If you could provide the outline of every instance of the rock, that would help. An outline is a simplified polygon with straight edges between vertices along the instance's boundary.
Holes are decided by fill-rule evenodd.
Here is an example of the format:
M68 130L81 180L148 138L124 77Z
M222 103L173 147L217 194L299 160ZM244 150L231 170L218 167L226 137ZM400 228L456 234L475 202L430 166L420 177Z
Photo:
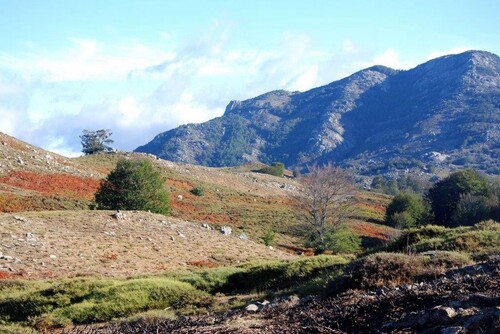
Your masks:
M37 239L36 238L33 233L28 232L27 234L26 232L26 239L33 241Z
M57 257L57 256L52 254L53 255L48 256L52 259L56 259Z
M212 228L209 224L205 223L204 222L201 226L201 227L206 229L208 230L212 230Z
M178 236L182 238L186 238L186 237L182 232L178 231L177 232Z
M113 214L112 213L112 217L118 220L124 220L126 217L126 215L119 210L117 210L117 212Z
M248 236L244 233L241 233L238 237L239 239L244 240L248 240Z
M14 219L18 221L27 222L27 219L23 217L18 216L14 216Z
M24 165L24 163L22 159L20 158L22 157L18 157L17 160L17 161L20 165Z
M449 307L437 306L431 310L430 318L430 322L431 321L438 323L443 321L447 321L457 315L457 313L453 308Z
M458 326L456 327L451 327L443 328L440 333L443 334L459 334L466 333L466 329L463 327Z
M270 250L274 250L273 246L268 246Z
M182 195L178 195L177 198L179 200L183 200L183 196Z
M223 235L231 235L232 231L232 228L228 226L222 226L220 230Z
M245 308L246 310L247 311L255 312L259 310L259 306L255 304L250 304Z

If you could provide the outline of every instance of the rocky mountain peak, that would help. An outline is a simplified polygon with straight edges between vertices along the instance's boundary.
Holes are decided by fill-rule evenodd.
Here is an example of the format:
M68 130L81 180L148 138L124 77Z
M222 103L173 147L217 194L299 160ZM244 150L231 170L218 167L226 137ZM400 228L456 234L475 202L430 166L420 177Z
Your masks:
M355 169L360 173L368 175L414 171L418 173L429 173L439 168L448 169L472 167L494 174L500 174L498 163L498 145L500 138L500 59L497 55L482 51L470 51L436 58L409 70L401 71L382 66L374 66L357 72L343 79L304 92L272 91L244 101L230 101L224 116L202 124L193 125L187 133L182 126L159 135L151 142L137 149L141 152L152 153L166 159L215 166L233 165L258 160L265 162L282 161L289 167L303 167L311 163L332 160L338 164ZM438 161L434 159L436 151L443 158Z

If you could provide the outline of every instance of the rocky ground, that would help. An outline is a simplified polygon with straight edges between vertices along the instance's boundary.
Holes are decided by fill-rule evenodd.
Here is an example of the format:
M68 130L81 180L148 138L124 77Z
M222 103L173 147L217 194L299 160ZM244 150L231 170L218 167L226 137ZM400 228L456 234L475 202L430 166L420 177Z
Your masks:
M374 291L350 291L326 299L314 298L290 298L265 305L256 304L257 312L243 309L211 314L183 317L176 320L165 320L153 322L141 321L117 324L102 328L78 328L68 332L85 334L90 333L270 333L450 333L498 333L500 329L500 269L499 256L484 263L450 271L436 278L429 279L410 285L405 285L390 289L384 288Z

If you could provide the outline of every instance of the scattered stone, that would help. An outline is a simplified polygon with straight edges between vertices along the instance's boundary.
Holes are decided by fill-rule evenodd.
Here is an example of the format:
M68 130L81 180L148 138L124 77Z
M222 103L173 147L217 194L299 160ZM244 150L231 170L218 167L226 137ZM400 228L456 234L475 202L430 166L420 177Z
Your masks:
M113 214L112 213L112 217L118 220L124 220L126 217L126 215L119 210L117 210L117 212Z
M259 306L255 304L249 304L245 309L248 311L255 312L259 310Z
M182 238L186 238L186 237L182 232L178 231L177 232L178 236Z
M22 157L18 157L17 161L20 165L24 165L24 161L20 158Z
M51 259L56 259L57 257L57 256L53 254L49 256Z
M437 323L444 321L447 321L457 315L457 313L453 308L449 307L438 306L434 308L433 308L431 313L430 316L430 320Z
M29 232L27 233L26 234L26 239L31 241L35 241L36 239L35 235Z
M19 216L14 216L14 219L18 221L27 222L27 219L23 217Z
M232 228L228 226L222 226L220 230L223 235L231 235L232 231Z
M105 235L112 236L116 236L118 235L114 232L112 231L110 232L104 232Z

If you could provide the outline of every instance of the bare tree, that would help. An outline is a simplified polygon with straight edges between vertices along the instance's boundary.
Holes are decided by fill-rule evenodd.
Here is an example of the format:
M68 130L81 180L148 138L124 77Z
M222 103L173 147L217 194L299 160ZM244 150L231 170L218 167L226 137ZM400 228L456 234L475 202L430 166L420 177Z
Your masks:
M308 167L308 173L298 179L302 185L302 195L296 198L296 205L299 214L308 224L312 229L312 234L313 242L319 246L326 247L326 236L333 228L343 224L352 212L352 201L355 188L348 173L330 162L323 166L313 165Z

